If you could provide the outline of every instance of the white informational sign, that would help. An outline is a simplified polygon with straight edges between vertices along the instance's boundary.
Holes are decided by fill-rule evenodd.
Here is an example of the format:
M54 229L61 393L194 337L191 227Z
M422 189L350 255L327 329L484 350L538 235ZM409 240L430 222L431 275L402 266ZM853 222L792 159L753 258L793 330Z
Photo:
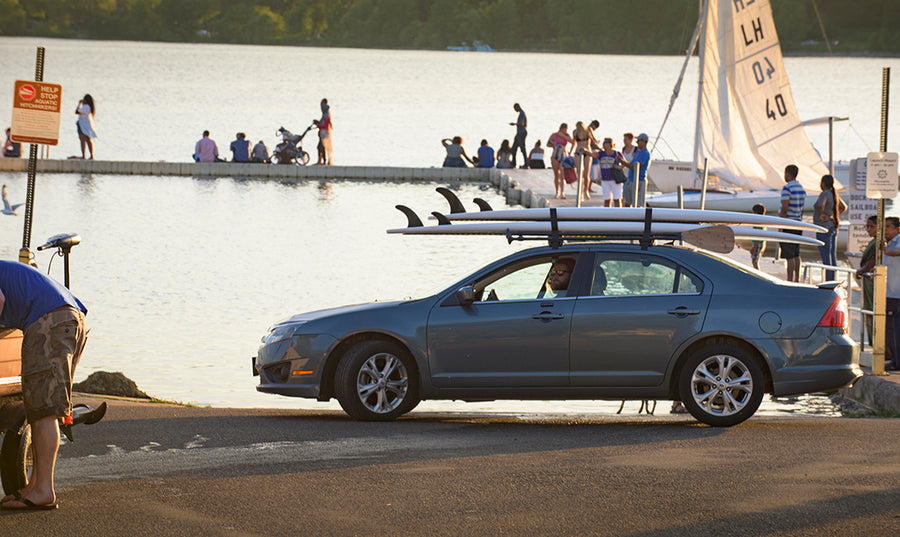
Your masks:
M867 166L866 189L867 197L874 199L892 199L898 195L898 154L895 152L873 152L867 154Z
M848 207L846 219L849 223L847 247L846 252L850 254L861 254L871 239L868 234L865 227L868 217L877 214L877 200L869 199L866 195L867 158L851 160L849 179L845 196Z
M57 145L59 136L62 85L43 82L16 80L15 84L13 108L11 118L11 140L17 142L50 145Z

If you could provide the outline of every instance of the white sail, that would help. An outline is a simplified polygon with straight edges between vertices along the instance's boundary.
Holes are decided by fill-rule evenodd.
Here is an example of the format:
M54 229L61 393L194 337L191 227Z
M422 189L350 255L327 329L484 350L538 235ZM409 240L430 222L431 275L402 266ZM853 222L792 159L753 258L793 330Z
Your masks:
M784 185L783 172L786 165L795 163L800 169L799 179L808 193L818 192L820 179L828 170L803 130L792 96L770 7L769 0L709 0L701 53L703 60L698 128L699 134L695 157L699 167L707 157L709 170L720 178L746 189L779 188Z

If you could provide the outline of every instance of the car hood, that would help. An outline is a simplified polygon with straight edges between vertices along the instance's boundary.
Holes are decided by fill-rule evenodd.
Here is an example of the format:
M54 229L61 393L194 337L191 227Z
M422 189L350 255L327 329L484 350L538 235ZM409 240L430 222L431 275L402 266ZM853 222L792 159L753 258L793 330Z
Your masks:
M350 314L355 314L377 310L384 310L393 308L402 305L420 301L422 299L416 300L409 299L403 300L381 301L343 306L319 310L297 314L277 322L275 326L295 323L306 322Z

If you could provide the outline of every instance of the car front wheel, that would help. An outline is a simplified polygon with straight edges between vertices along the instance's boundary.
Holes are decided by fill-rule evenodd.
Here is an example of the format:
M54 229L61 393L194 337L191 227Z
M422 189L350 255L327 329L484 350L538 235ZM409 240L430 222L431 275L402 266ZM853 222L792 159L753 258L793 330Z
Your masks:
M412 410L418 402L418 385L415 377L412 359L402 347L392 342L374 340L360 343L350 349L341 359L336 370L335 391L338 401L345 412L353 418L371 421L383 421L392 420Z
M679 392L685 407L695 419L712 426L731 426L741 423L753 415L760 405L765 390L763 375L758 362L749 352L737 346L726 344L707 345L693 353L684 364L679 379Z

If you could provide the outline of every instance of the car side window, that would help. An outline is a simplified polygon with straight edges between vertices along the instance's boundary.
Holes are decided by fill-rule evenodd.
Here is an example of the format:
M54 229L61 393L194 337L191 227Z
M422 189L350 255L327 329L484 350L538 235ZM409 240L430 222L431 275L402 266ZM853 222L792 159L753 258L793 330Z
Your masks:
M665 259L647 255L623 254L598 254L595 258L591 296L619 296L665 294L696 294L702 292L702 280L683 268Z
M492 273L475 284L476 302L523 300L532 300L540 298L553 298L566 296L568 285L575 263L575 258L568 256L547 256L519 262Z

